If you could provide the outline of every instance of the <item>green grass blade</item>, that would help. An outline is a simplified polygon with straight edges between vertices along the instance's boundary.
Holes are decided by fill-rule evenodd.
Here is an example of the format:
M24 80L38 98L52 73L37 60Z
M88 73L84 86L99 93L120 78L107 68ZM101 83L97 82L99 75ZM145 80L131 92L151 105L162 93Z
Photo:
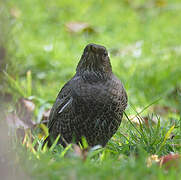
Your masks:
M140 135L141 135L140 131L138 129L131 121L125 111L124 114L129 122Z
M7 80L12 88L13 89L16 91L17 91L17 94L18 92L21 96L26 97L26 95L19 84L18 81L14 80L7 72L3 71L7 79Z
M27 92L27 95L28 97L32 95L32 77L30 69L29 72L28 70L26 75L27 85L27 90L26 88Z
M60 138L60 134L59 134L56 139L52 145L49 150L52 151L53 151L53 150L57 144L57 143Z
M83 135L82 138L81 137L83 147L85 150L88 146L88 144L86 139Z
M72 146L72 144L70 144L61 152L60 157L63 158L68 151Z
M160 152L164 146L166 142L166 141L169 137L173 130L175 126L174 124L167 132L165 135L164 139L160 147L158 152Z

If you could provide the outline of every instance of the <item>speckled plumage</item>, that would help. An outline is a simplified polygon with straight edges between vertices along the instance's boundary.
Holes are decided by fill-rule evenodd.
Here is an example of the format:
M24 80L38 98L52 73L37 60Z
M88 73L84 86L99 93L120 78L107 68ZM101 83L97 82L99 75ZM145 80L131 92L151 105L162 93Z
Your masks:
M59 93L50 113L48 128L49 128L49 136L45 142L48 141L48 146L52 145L51 144L51 140L55 140L55 139L60 133L60 138L59 142L65 147L67 143L77 143L81 141L81 137L84 136L88 142L89 146L100 145L105 146L108 141L116 132L120 125L123 113L127 105L127 96L124 88L119 79L113 74L110 62L106 48L102 46L94 44L87 45L76 69L76 73L72 79L66 83Z

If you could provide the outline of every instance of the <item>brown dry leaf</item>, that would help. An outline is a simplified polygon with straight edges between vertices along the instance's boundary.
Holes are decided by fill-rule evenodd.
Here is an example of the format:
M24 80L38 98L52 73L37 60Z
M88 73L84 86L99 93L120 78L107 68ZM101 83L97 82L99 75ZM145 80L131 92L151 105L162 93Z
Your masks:
M40 127L41 128L44 130L45 130L45 127L41 125L45 125L48 126L50 111L51 113L51 108L47 110L44 110L41 116L39 124L40 123L41 124Z
M73 147L75 153L78 157L82 158L83 161L85 161L87 157L88 152L88 148L84 149L81 149L78 145L74 144Z
M20 101L22 101L24 105L27 109L27 110L31 112L34 111L35 107L35 104L31 101L27 99L20 99Z
M45 122L43 121L48 121L49 116L51 111L51 109L47 109L49 110L44 111L42 117L42 121Z
M176 169L179 165L181 161L181 155L179 154L169 154L165 156L162 156L160 159L160 163L159 163L161 167L163 166L167 169L172 168L170 167L175 167Z
M155 117L150 118L146 116L144 116L143 119L146 125L149 126L149 121L151 121L151 125L154 125L158 123L158 119Z
M150 167L153 163L157 163L160 167L166 167L164 168L168 169L172 167L173 167L177 168L179 165L181 161L181 155L179 154L170 154L163 156L159 158L158 159L158 155L150 155L152 156L148 157L147 162L147 167Z
M28 129L32 128L37 124L31 119L33 118L33 114L35 107L34 103L28 99L22 98L21 99L20 98L16 104L16 111L9 113L6 116L6 120L8 125L12 130L16 132L18 137L24 137L25 135L25 130Z
M17 7L13 7L12 9L11 7L10 13L13 17L18 18L21 16L21 12Z
M171 112L172 113L179 113L179 111L178 110L168 106L155 105L154 107L153 105L153 112L157 114L162 115L162 116L167 114Z
M16 104L16 108L17 116L26 124L30 127L32 127L35 123L36 122L32 121L33 113L35 109L35 104L31 101L27 99L23 98L21 98Z
M152 155L148 157L147 160L147 167L151 167L153 163L159 163L160 162L160 158L159 160L158 155Z
M71 33L80 33L84 32L91 33L95 33L96 31L92 26L87 23L83 22L69 22L65 24L67 31Z
M149 126L149 122L148 122L150 119L151 123L153 125L157 124L158 120L157 121L156 117L152 117L151 120L150 118L146 116L142 117L134 115L130 115L129 118L131 121L132 122L137 125L140 125L140 123L143 124L143 123L147 125L148 126Z
M82 154L82 151L80 147L78 145L74 144L73 147L75 154L79 156L79 158Z
M6 120L9 127L11 128L12 132L16 132L16 134L18 138L18 139L22 138L22 141L25 137L25 130L31 127L28 126L30 125L28 125L19 118L15 112L11 112L13 113L9 113L6 117Z

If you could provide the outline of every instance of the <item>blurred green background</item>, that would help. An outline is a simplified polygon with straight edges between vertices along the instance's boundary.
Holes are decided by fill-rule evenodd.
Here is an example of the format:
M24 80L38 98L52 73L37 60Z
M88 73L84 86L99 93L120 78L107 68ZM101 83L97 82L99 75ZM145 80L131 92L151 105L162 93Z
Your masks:
M7 54L6 58L8 62L5 67L7 72L13 77L23 81L27 71L31 70L33 78L33 94L47 100L54 100L58 92L64 83L72 77L84 47L89 43L96 43L104 45L109 51L114 73L122 80L128 92L129 100L136 106L143 107L152 102L159 97L167 95L180 86L181 82L181 59L181 22L181 5L179 0L152 0L148 1L140 0L136 0L132 1L126 0L121 1L117 0L107 1L109 0L94 0L76 1L72 0L38 1L34 0L30 1L26 0L22 1L7 1L1 2L1 13L5 14L1 19L1 39ZM83 24L84 28L77 31L72 24L79 26ZM172 102L167 100L162 102L168 105Z

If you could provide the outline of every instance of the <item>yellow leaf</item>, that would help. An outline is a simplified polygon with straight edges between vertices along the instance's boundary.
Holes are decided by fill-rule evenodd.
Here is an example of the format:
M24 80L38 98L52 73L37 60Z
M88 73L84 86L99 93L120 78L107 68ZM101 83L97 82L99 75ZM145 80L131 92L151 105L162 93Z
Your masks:
M166 143L166 141L170 135L173 130L175 126L174 124L168 131L165 136L164 139L164 140L161 145L161 147L165 145L164 144Z

